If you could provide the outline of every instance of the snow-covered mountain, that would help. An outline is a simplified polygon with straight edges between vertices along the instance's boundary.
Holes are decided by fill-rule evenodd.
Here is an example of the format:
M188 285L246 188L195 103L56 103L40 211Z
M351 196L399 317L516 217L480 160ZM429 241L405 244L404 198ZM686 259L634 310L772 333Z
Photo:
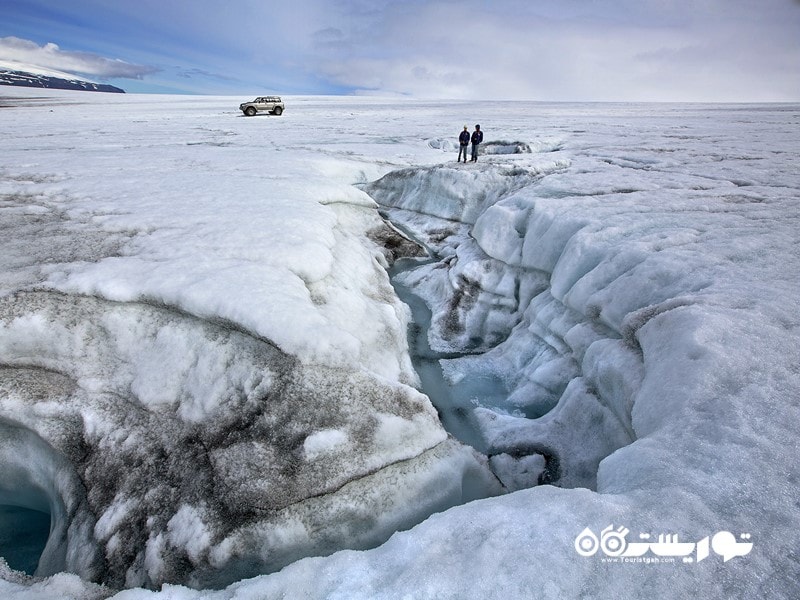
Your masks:
M0 85L43 88L67 90L90 91L118 93L126 93L123 89L107 84L96 83L71 74L8 61L0 61Z
M327 598L799 598L800 482L799 262L799 105L642 105L424 102L370 98L288 98L284 117L244 118L236 109L241 98L80 95L59 91L50 111L30 111L25 104L36 91L15 89L0 111L4 140L0 184L0 552L0 594L4 598L148 599ZM465 123L481 123L489 150L477 163L458 165L452 142ZM49 519L20 518L19 506ZM39 548L25 544L38 530Z

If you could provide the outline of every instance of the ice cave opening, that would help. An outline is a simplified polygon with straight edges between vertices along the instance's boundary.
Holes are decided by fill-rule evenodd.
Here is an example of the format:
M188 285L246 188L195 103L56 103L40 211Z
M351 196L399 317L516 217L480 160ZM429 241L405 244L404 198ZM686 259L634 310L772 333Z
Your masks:
M0 504L0 556L4 558L10 568L32 575L35 573L41 556L45 548L50 533L51 523L51 516L49 512L14 505Z
M65 569L71 553L82 555L78 563L96 559L94 544L84 542L93 525L79 509L84 497L84 492L74 468L65 457L57 452L37 434L18 422L0 418L0 501L0 555L10 567L38 576L47 576Z
M0 435L2 439L0 446L0 471L3 475L0 485L0 555L11 568L33 575L36 571L50 536L52 516L50 495L47 490L52 482L48 467L50 463L47 451L39 438L23 426L0 418Z

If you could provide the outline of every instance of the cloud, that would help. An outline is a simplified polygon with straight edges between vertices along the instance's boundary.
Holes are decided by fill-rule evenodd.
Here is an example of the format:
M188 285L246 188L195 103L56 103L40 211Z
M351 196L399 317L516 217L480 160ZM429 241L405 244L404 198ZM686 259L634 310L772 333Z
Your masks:
M232 82L238 81L237 77L217 73L198 68L186 68L176 67L175 70L176 76L186 79L200 78L204 80L208 79Z
M156 67L132 64L118 59L110 59L93 53L61 50L57 44L49 43L40 46L33 41L12 37L2 37L0 41L0 59L7 60L70 73L76 73L95 76L101 78L117 78L140 79L144 76L160 71Z
M479 99L483 97L544 100L581 100L726 101L797 100L800 93L800 45L797 0L696 0L692 12L668 0L567 0L557 3L527 0L502 0L490 3L480 0L408 0L385 3L380 12L331 14L331 27L317 32L306 62L310 69L334 83L357 90L383 91L425 97Z
M344 37L342 30L334 27L328 27L314 32L313 37L315 43L324 44L333 43L341 41Z
M31 0L9 5L25 16L16 18L23 26L3 30L40 40L39 29L65 47L91 48L100 54L66 51L53 44L40 45L16 38L0 38L0 58L10 58L99 77L141 77L158 69L105 58L101 54L116 54L141 63L163 65L160 75L146 79L177 84L182 91L215 92L256 88L295 93L377 93L478 100L482 98L548 100L696 100L721 101L800 100L800 0L692 0L691 9L676 0L364 0L294 0L285 4L256 0L195 0L116 2L105 0L74 0L65 10L63 0ZM5 12L2 17L13 25L16 20Z

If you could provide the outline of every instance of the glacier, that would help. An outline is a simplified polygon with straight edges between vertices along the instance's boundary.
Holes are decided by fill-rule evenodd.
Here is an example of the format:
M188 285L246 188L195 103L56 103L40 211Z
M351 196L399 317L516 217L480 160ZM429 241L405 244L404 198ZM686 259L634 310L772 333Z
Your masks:
M0 473L0 504L49 513L52 526L34 575L0 563L0 591L13 598L286 598L645 597L798 597L800 511L797 504L798 351L798 105L471 104L372 98L291 98L284 117L237 117L234 98L131 96L95 99L74 92L12 90L3 99L4 150L0 184ZM457 166L450 134L469 118L481 123L488 142L478 164ZM651 543L647 559L634 555L635 540L666 537L693 549ZM605 538L597 554L579 545L587 529ZM617 531L631 553L614 552L608 527Z

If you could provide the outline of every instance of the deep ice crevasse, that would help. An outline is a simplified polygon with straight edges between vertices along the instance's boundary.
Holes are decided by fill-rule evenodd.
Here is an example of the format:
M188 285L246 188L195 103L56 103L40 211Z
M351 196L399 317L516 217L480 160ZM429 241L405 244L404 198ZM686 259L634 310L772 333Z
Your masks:
M388 217L398 223L432 251L434 259L395 275L398 283L424 299L432 311L428 339L432 350L448 357L440 361L446 381L463 389L475 388L472 407L462 401L461 411L467 411L482 440L476 445L491 456L497 475L513 488L542 483L595 488L599 463L608 455L637 439L630 414L644 374L642 359L635 332L646 320L662 311L663 303L632 312L620 323L607 318L580 290L579 285L592 272L592 290L603 289L648 258L645 250L612 261L613 274L600 286L596 272L606 268L608 253L601 240L584 231L590 223L583 218L558 220L531 195L538 179L523 174L525 191L509 181L503 167L489 164L478 172L439 167L401 170L364 187L385 210ZM480 381L494 377L506 391L506 400L489 399ZM533 466L529 457L537 455L545 459ZM466 229L447 224L450 220L465 223ZM494 186L489 194L484 186Z

